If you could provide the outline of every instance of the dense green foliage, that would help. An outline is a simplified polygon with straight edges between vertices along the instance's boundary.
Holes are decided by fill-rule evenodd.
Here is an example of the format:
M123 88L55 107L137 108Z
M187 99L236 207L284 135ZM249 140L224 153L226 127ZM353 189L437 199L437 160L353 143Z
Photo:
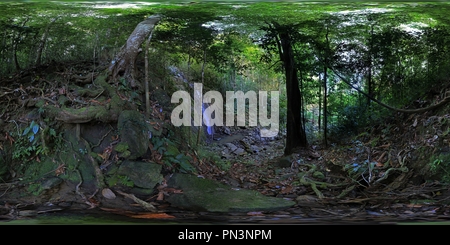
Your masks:
M284 125L286 114L285 108L286 102L283 68L276 45L270 45L270 33L266 31L269 24L275 22L290 28L301 91L304 105L308 136L320 136L324 126L339 134L356 132L357 128L369 125L387 115L387 110L370 101L345 83L336 74L340 75L371 96L393 106L401 108L419 98L424 101L430 99L423 97L430 89L439 94L443 83L448 83L450 68L450 18L448 14L450 7L449 3L366 3L362 2L340 3L253 2L224 4L215 2L187 3L161 2L121 3L23 2L0 2L0 78L13 77L15 73L43 64L81 60L94 61L99 65L108 64L138 23L153 14L162 14L163 18L157 27L151 43L150 64L152 75L162 80L169 80L168 66L173 65L180 67L192 82L203 82L206 88L223 92L227 90L281 90L280 112L281 126ZM326 116L323 112L325 102L327 106ZM323 125L324 116L329 120Z

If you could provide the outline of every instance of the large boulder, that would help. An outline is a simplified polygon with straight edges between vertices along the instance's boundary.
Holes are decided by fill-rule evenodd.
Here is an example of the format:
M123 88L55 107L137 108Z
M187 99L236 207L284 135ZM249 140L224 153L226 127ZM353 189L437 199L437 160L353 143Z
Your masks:
M149 162L128 161L124 161L120 166L117 173L120 175L126 176L133 182L134 186L141 188L152 189L164 179L161 173L162 166L158 164Z
M286 209L295 205L295 201L278 198L265 196L256 191L244 189L234 188L216 181L197 177L193 175L176 173L172 176L167 183L169 187L183 190L182 193L175 193L170 195L166 200L174 206L194 211L223 212L240 212L263 211L274 211Z

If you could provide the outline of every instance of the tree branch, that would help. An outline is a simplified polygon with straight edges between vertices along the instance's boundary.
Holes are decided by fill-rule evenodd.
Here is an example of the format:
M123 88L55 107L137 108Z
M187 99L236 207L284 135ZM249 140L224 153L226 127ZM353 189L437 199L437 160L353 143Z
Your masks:
M337 75L340 79L351 87L371 100L384 107L391 110L403 113L412 114L416 113L420 113L428 111L435 109L444 105L450 101L450 96L446 96L443 100L436 104L432 105L428 107L416 109L402 109L393 107L382 102L372 97L371 96L355 86L353 84L338 73L329 65L327 65L329 69L333 71L333 73Z

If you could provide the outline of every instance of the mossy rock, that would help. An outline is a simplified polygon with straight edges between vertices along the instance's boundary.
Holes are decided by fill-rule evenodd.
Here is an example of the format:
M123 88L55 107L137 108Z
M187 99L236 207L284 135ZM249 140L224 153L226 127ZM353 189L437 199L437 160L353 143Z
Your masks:
M123 142L119 142L114 148L114 150L118 152L120 157L123 158L127 159L131 156L131 152L127 149L129 148L127 143Z
M128 145L128 149L130 152L128 159L132 160L136 159L145 155L148 149L149 141L149 128L142 114L137 111L129 110L124 110L120 115L118 119L118 128L121 139L121 143L122 142Z
M286 209L294 205L294 201L273 197L265 196L256 191L243 189L234 188L216 181L197 177L193 175L176 173L172 176L168 182L168 186L174 188L183 190L183 194L171 194L166 200L174 206L196 211L221 212L221 213L236 212L267 211L274 211Z
M157 164L149 162L129 161L124 161L120 166L117 172L117 174L121 176L125 176L137 187L141 188L152 189L159 183L163 180L161 173L162 165Z

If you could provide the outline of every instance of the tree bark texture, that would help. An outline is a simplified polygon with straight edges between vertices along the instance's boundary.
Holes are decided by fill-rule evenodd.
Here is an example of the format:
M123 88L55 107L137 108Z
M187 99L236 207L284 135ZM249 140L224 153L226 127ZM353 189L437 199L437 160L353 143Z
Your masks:
M145 41L161 18L159 15L153 15L138 24L121 49L111 63L109 69L112 75L113 80L115 80L120 76L124 77L131 87L136 87L136 71L135 67L136 59L141 50L141 44Z
M277 40L280 59L284 65L286 81L287 103L287 119L286 130L287 128L286 144L284 154L287 155L291 154L294 148L307 146L307 140L302 118L302 96L299 87L299 81L292 48L292 41L288 31L276 23L274 23L274 30L278 32Z

